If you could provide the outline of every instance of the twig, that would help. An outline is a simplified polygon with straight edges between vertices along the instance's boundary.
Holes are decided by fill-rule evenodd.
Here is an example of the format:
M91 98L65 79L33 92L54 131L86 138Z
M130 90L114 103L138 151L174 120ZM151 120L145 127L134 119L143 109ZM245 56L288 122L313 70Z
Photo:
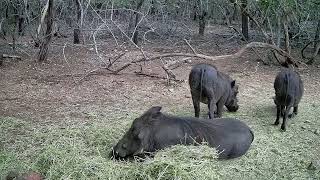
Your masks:
M135 44L132 40L121 28L121 27L112 20L110 20L114 26L116 26L120 31L131 43L132 44L138 49L139 49L144 57L144 59L148 59L147 58L142 48ZM91 5L90 6L98 17L106 24L106 20L103 19L94 9Z
M100 67L95 69L94 69L88 72L81 78L76 82L76 84L80 84L85 78L91 75L95 75L93 73L98 71L102 69L105 69L109 71L113 74L115 73L110 69L106 67Z
M65 43L62 50L63 52L63 57L68 66L70 67L69 62L68 62L66 57L65 54L65 49L67 45L67 43Z
M2 31L2 25L5 19L6 18L1 18L0 23L0 31Z
M20 59L21 61L21 56L13 55L6 54L2 54L2 57L5 58L13 58Z
M229 26L229 28L233 29L237 34L241 36L242 39L246 39L243 34L243 32L242 34L239 30L232 26Z
M64 60L67 64L70 70L71 68L71 67L65 55L65 49L67 45L67 44L66 42L64 46L63 47L63 51L62 49L63 53L63 56ZM73 75L71 73L71 76L75 84L76 81Z
M94 48L96 53L99 58L99 59L105 66L106 68L107 66L106 62L104 62L99 52L98 53L98 49L96 43L96 39L95 38L96 34L101 26L103 25L99 26L99 28L98 27L97 31L96 30L93 34Z
M88 76L94 72L95 72L101 69L102 68L97 68L95 69L94 69L88 72L80 79L78 81L76 84L79 84L81 82Z
M193 51L194 54L198 54L197 53L195 50L185 38L184 40L192 51Z
M31 55L21 48L19 47L15 47L18 49L23 53L30 57L31 57Z
M304 52L305 50L310 44L315 43L320 43L320 38L319 40L315 40L311 41L304 46L301 51L302 58L307 59L312 59L310 58L305 56Z
M162 79L167 80L168 78L155 75L151 74L147 74L142 72L135 72L136 75L139 75L148 77ZM183 80L174 79L170 79L176 82L183 82Z
M114 6L114 1L112 0L111 5L111 10L112 8L110 16L110 20L112 20L114 12L113 8Z
M176 75L165 65L164 66L163 64L162 69L168 74L169 80L172 79L176 79Z
M139 25L143 20L145 18L147 14L144 14L136 25L132 34L131 38L132 40L135 33L136 32ZM148 12L148 11L147 10L147 12ZM112 20L112 19L111 18L111 20Z
M152 42L146 38L147 33L152 32L154 32L155 29L151 28L151 29L145 32L143 36L144 41L146 41L150 43Z
M188 57L186 58L185 58L181 61L176 62L178 63L171 64L168 68L171 70L177 69L179 67L183 64L188 62L189 57Z
M91 7L91 8L98 17L103 21L103 25L105 25L108 29L109 31L112 35L115 40L117 45L118 45L117 39L116 38L114 34L109 27L106 22L107 21L103 19L99 14L99 12L98 14L94 8L93 8L91 4L87 5ZM113 21L112 18L111 21ZM102 27L101 25L100 28Z
M127 53L123 53L121 54L117 56L116 56L112 62L109 60L110 61L108 66L107 67L109 68L118 60Z
M237 32L235 33L238 33L242 38L244 40L248 43L248 42L244 36L242 32L238 31L235 27L231 26L228 27L231 28L235 31ZM262 58L257 51L253 48L251 48L253 51L259 58L263 63L263 64L267 64Z

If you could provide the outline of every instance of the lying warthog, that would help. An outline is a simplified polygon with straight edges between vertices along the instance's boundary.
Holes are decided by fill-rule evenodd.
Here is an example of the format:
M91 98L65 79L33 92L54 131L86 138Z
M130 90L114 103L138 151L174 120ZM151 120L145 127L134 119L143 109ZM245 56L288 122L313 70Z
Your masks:
M233 80L227 75L219 71L214 67L210 65L206 64L198 64L193 67L190 73L189 78L189 82L195 113L195 117L199 117L200 107L200 101L208 105L209 111L209 118L220 117L222 116L223 106L225 105L229 111L233 112L237 111L239 107L237 98L238 90L238 85L236 85L235 80Z
M274 82L275 95L274 102L276 104L277 108L277 117L275 122L274 125L278 125L280 116L283 116L283 121L281 127L282 131L286 131L286 121L288 117L290 118L297 114L298 112L298 105L300 101L304 91L303 83L298 73L289 68L285 68L287 69L282 69L277 75ZM291 108L292 106L293 108L293 114L288 115Z
M254 138L253 132L250 129L246 124L236 119L228 118L224 118L212 120L208 119L189 118L185 118L167 115L160 113L161 107L152 107L141 116L134 120L130 128L118 143L113 148L110 156L117 158L125 158L137 155L142 155L146 152L154 152L157 150L163 149L172 145L181 144L189 145L194 144L196 145L203 142L207 142L209 146L214 147L219 151L219 158L224 159L236 158L246 153L250 146Z

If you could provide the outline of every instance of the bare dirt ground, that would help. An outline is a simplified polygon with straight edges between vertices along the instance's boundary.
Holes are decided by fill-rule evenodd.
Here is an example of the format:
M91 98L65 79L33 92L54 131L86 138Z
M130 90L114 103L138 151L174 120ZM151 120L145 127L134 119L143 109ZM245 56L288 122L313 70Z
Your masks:
M240 104L245 104L250 101L254 101L261 91L267 91L268 96L263 98L271 99L273 95L273 82L275 75L279 70L278 66L267 66L258 61L259 57L264 57L263 51L249 52L239 59L220 60L213 62L197 59L190 59L192 63L186 63L173 71L181 82L167 85L166 80L135 75L134 71L139 71L140 67L134 66L127 69L119 75L113 75L103 69L92 75L86 76L87 72L97 68L100 63L93 46L81 46L63 45L67 42L72 42L68 39L55 39L49 56L48 62L40 64L34 62L34 57L26 57L21 61L6 60L0 70L0 116L12 116L39 122L49 122L56 123L68 121L86 121L92 116L108 118L109 114L123 114L135 111L140 112L153 105L163 105L167 110L185 108L193 111L190 93L187 81L192 64L202 62L214 64L222 71L229 74L238 81L240 88ZM202 38L196 36L192 37L190 43L199 52L213 56L217 55L235 53L241 46L242 42L225 34L229 30L219 26L211 28L211 32ZM127 53L114 65L119 66L129 61L141 57L140 52L127 44L123 44L122 48L117 48L113 40L109 39L104 41L104 45L98 47L105 62L123 52ZM177 40L172 44L173 40L159 40L142 46L149 56L171 52L190 52L188 46L182 41ZM302 66L300 72L305 83L306 95L316 97L319 92L318 82L319 73L317 67L308 67ZM157 60L154 62L142 63L143 72L163 77L167 77L159 65L161 61ZM175 61L178 58L170 58Z

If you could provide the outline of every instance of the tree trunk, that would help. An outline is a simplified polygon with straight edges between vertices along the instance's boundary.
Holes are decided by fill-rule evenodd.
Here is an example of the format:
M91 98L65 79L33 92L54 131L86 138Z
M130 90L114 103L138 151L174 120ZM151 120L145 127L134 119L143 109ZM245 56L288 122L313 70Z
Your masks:
M238 7L236 3L233 4L234 8L233 14L232 17L233 22L234 21L238 21Z
M197 18L197 6L195 4L193 7L193 20L195 21Z
M226 8L225 6L226 18L226 25L230 26L232 23L232 16L230 11L227 6Z
M24 34L23 31L24 27L23 29L25 18L20 16L18 19L18 31L19 35L23 35Z
M320 20L318 20L317 27L315 34L314 43L314 49L313 54L309 61L306 63L310 65L314 63L315 61L316 56L319 54L320 50Z
M14 31L12 34L12 50L15 51L16 45L16 35Z
M82 21L81 23L82 20L81 18L82 16L82 9L80 0L75 0L77 9L77 26L74 30L74 39L73 43L76 44L80 44L81 30L82 26L81 28Z
M281 28L282 30L281 24L281 20L279 16L277 16L277 39L276 44L279 48L280 47L281 41Z
M248 11L247 6L247 0L242 0L241 8L242 10L242 33L244 37L245 38L247 39L245 40L249 40L249 18L247 14Z
M133 42L137 45L138 45L138 34L139 34L137 29L134 29L136 30L132 33L134 33L132 39ZM139 16L137 13L135 16L136 17L135 20L135 27L136 27L138 22Z
M75 28L74 31L74 39L73 43L76 44L80 44L80 40L81 32L79 28Z
M289 55L291 54L290 41L289 33L288 29L288 25L287 18L285 18L283 22L284 31L285 39L285 50Z
M315 52L317 48L317 42L320 38L320 20L318 20L317 27L314 40L315 42L314 47Z
M135 29L133 33L134 33L132 39L132 40L137 46L138 42L138 31L137 29L138 23L140 19L140 14L136 12L134 12L135 18L134 29ZM140 11L141 8L144 2L144 0L140 0L137 5L136 10L136 11Z
M65 18L65 20L66 24L70 27L68 28L72 28L73 27L72 22L73 24L72 19L72 15L74 14L70 15L72 14L67 14ZM68 12L72 12L72 1L70 0L66 1L69 2L65 5L67 5L66 10Z
M151 3L150 11L150 15L155 15L156 11L154 0L152 0Z
M284 48L286 52L290 55L291 55L290 39L289 35L288 24L288 19L287 15L284 16L286 16L283 20L283 24L285 39L285 46ZM287 57L284 65L287 66L290 64L288 63L289 61Z
M4 22L7 18L8 20L9 15L8 14L8 9L9 9L8 5L6 5L5 16ZM1 31L2 29L3 37L5 38L7 34L7 32L6 28L2 28Z
M200 16L199 17L199 35L203 36L204 34L206 22L206 15L207 13L203 10Z
M46 22L47 26L45 36L40 46L40 49L38 57L39 62L42 62L46 60L47 58L49 45L51 41L52 36L53 18L53 1L55 0L49 0L49 4L46 17Z
M314 42L315 43L314 52L312 56L308 62L305 64L309 64L310 65L314 63L315 61L315 57L319 54L320 50L320 41L319 40Z
M15 24L14 29L12 32L12 38L13 42L15 42L16 34L18 35L19 33L18 34L19 30L18 28L19 26L19 13L18 9L14 7L13 11L14 13L13 18L14 16L14 26ZM14 43L13 44L14 46Z

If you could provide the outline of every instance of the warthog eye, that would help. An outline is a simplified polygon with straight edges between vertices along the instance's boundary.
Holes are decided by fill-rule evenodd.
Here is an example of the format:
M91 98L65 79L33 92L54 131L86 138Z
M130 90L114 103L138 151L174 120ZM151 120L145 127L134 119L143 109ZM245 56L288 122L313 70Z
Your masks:
M125 144L122 144L122 148L125 149L127 148L127 144L123 143Z

